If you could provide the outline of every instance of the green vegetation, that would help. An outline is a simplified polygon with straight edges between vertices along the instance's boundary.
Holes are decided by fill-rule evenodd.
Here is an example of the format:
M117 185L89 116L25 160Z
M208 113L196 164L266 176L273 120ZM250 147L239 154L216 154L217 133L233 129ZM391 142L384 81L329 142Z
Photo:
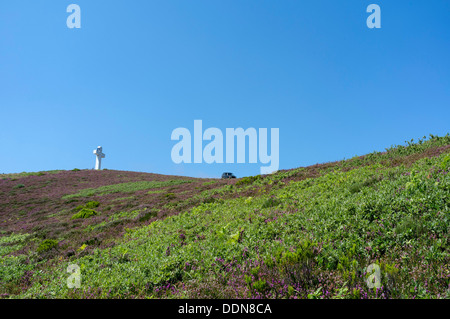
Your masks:
M85 232L90 232L98 230L106 229L112 227L122 224L127 221L138 219L140 221L144 221L150 219L151 217L147 219L143 218L143 216L151 215L156 217L157 212L150 211L146 211L142 212L138 210L136 210L129 212L122 212L116 213L110 216L104 221L98 224L90 225L86 227Z
M353 184L349 187L350 192L352 193L356 193L362 190L363 187L370 187L375 184L378 180L377 178L373 178L373 177L361 182L357 182Z
M97 207L101 204L97 201L90 201L86 203L84 207L90 209L92 209Z
M96 215L98 215L98 214L95 210L86 208L82 208L80 211L72 216L71 219L86 219Z
M150 190L152 191L148 191L147 194L160 194L166 192L162 190Z
M47 239L43 241L38 245L37 252L45 252L50 250L58 246L58 242L59 241L51 239Z
M236 186L243 185L253 184L256 181L262 178L260 175L255 176L245 177L241 179L236 182Z
M155 197L166 205L170 204L177 209L177 214L161 218L168 205L159 210L143 202L142 209L112 214L97 225L83 226L85 234L92 234L74 255L59 256L61 262L48 261L45 268L39 261L24 264L25 255L0 257L0 273L8 283L15 283L28 269L39 269L28 288L9 294L22 298L126 298L141 297L164 298L306 298L312 299L407 298L449 298L450 248L450 135L389 149L384 153L375 153L339 162L279 172L272 175L250 178L203 192L191 197L175 188ZM127 228L109 245L99 248L90 247L97 242L93 237L100 228L112 228L126 220L132 220L134 227ZM69 263L81 266L82 288L73 291L65 285ZM382 280L378 289L367 286L368 266L379 265ZM0 250L10 244L21 246L23 239L9 235L0 238ZM192 201L196 204L184 210L183 205Z
M212 180L214 181L205 182L201 185L205 186L212 185L217 183L219 181Z
M263 205L262 203L262 208L266 208L275 207L281 205L282 202L279 199L271 197L264 201Z
M171 180L163 182L147 181L123 183L112 185L103 186L98 188L92 188L84 189L77 193L64 196L63 195L63 199L69 199L77 197L84 197L97 195L101 196L102 195L114 193L131 193L142 190L158 188L170 186L178 185L191 182L186 180Z
M49 171L29 172L16 173L4 174L0 174L0 177L2 177L2 179L9 178L14 180L19 179L24 177L33 176L42 176L50 174L57 174L64 171L60 170L51 170Z
M12 235L0 237L0 257L22 248L24 241L30 236L27 234L10 234Z
M158 210L151 210L143 213L139 216L139 220L140 222L144 222L149 220L157 216Z
M170 200L176 198L176 195L173 193L166 193L165 195L164 193L164 198Z
M134 196L127 196L129 197L124 197L116 198L112 201L121 201L130 200L134 199Z
M86 208L87 209L92 209L96 208L101 204L97 201L90 201L86 203L87 204L77 206L75 209L75 211L79 211Z

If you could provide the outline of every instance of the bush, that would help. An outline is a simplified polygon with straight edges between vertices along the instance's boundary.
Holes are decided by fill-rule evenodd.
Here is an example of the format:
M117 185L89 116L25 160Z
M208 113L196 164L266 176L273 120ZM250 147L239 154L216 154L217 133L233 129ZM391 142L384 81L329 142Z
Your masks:
M75 209L75 211L79 211L83 209L92 209L97 207L101 204L97 201L90 201L86 203L87 204L77 206Z
M26 186L23 184L18 184L14 186L13 189L18 189L23 188Z
M86 208L84 208L77 213L72 216L71 219L84 219L92 217L90 216L98 215L98 214L95 210Z
M85 204L85 208L92 209L97 207L101 204L97 201L89 201L89 202Z
M76 168L75 168L71 171L75 172L82 171L80 169Z
M56 240L51 239L47 239L43 241L42 241L37 249L37 252L44 252L49 251L58 245L58 241Z

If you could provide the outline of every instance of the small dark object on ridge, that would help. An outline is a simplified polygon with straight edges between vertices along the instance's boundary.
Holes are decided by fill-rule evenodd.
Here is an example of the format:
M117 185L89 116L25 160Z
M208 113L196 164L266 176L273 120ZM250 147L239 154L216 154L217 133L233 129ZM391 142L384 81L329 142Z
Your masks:
M222 179L226 179L235 178L237 177L233 174L228 172L226 172L222 174Z

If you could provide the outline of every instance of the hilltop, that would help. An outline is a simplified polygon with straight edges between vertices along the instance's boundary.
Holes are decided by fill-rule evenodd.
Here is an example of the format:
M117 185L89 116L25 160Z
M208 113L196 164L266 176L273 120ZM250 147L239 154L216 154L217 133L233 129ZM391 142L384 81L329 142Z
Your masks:
M202 203L203 198L194 199L195 195L204 191L223 186L232 182L214 179L201 179L124 171L106 170L99 171L75 169L71 171L50 171L44 172L11 174L0 176L0 223L3 233L32 233L39 239L57 238L66 238L66 254L70 254L86 241L95 241L100 248L107 239L122 235L122 230L127 227L142 226ZM71 219L81 208L95 209L99 214L93 218ZM80 231L85 226L103 224L101 231L98 226L92 237L87 239L86 234ZM28 241L21 251L34 248L33 242Z
M235 180L204 179L110 170L78 170L0 175L0 296L6 298L324 298L450 298L450 211L450 136L439 137L431 135L429 139L424 139L346 160L281 171L271 175L247 177ZM72 264L79 265L81 273L81 287L76 289L67 288L67 267ZM370 289L366 281L368 266L373 264L381 270L380 282Z

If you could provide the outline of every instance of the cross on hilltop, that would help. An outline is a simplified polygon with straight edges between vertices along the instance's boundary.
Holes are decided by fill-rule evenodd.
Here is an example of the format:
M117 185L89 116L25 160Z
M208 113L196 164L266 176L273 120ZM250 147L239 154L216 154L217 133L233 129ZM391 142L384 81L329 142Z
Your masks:
M93 154L96 155L96 161L95 170L100 170L101 168L101 159L104 158L105 158L105 154L102 151L102 147L100 146L98 146L96 150L93 151Z

